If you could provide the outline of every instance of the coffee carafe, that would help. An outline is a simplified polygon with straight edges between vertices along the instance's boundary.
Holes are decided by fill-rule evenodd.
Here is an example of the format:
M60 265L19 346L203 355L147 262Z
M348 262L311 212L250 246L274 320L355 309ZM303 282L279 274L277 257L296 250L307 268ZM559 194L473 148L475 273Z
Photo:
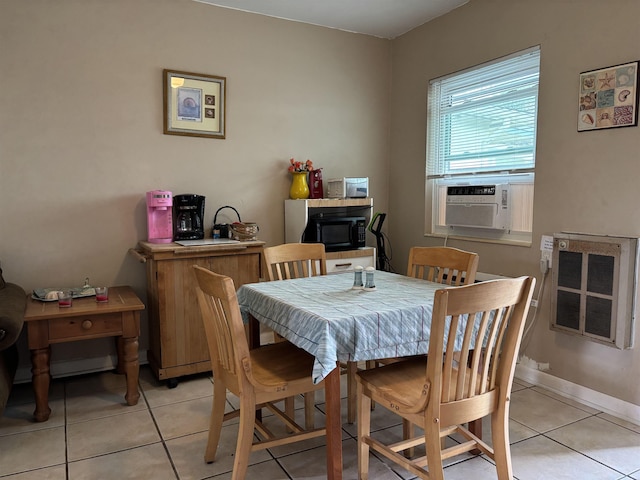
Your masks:
M174 197L173 201L174 217L175 221L174 226L174 240L196 240L204 238L204 231L203 224L205 204L205 197L200 195L192 194L181 194Z

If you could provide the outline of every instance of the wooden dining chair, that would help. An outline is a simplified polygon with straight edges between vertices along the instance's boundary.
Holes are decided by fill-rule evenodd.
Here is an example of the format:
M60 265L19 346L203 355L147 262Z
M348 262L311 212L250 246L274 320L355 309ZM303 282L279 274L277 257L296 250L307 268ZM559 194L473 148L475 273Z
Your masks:
M450 247L412 247L410 250L407 271L407 276L418 278L449 285L459 286L474 283L479 261L479 254Z
M320 243L288 243L265 248L263 253L269 281L274 281L292 279L322 275L326 275L326 256L324 244ZM312 395L304 395L305 409L305 428L312 428L314 420L313 414L314 410L314 399ZM286 402L285 411L291 415L294 410L294 398L290 397ZM276 342L284 341L283 337L274 332L274 338Z
M268 274L269 281L315 276L327 274L325 245L321 243L288 243L265 248L263 252ZM345 362L341 367L341 372L347 374L347 423L354 423L356 415L356 398L355 375L357 368L357 362ZM305 410L309 416L313 411L313 398L305 395ZM291 403L285 410L291 411L293 407ZM274 333L276 341L280 340L279 336ZM312 422L312 415L308 420ZM308 422L307 427L312 426Z
M422 479L444 480L443 460L478 449L495 462L499 480L512 480L509 438L509 415L510 395L518 352L535 282L534 277L521 277L516 279L500 279L465 286L444 288L435 292L428 355L359 372L356 376L358 387L358 468L360 480L368 480L369 452L373 449ZM373 438L370 431L372 401L424 429L424 434L389 445L382 442L380 436ZM491 414L492 447L463 425ZM464 441L446 449L440 439L457 433ZM407 458L399 452L423 446L425 455Z
M289 397L316 391L324 388L324 381L314 385L312 380L313 356L287 342L274 343L249 350L234 286L232 279L193 265L198 286L197 295L211 358L214 380L213 400L205 458L206 463L214 462L219 443L223 422L239 415L239 429L232 476L232 480L244 480L251 452L325 435L326 428L306 430L295 422L293 416L289 416L273 404ZM293 434L277 436L256 417L256 408L268 408ZM238 397L241 403L238 410L225 414L226 396L227 389ZM253 442L255 432L259 439Z
M324 244L320 243L286 243L280 245L264 248L263 252L267 270L269 281L300 278L321 275L326 275L326 256Z
M480 257L477 253L446 246L437 247L412 247L409 252L407 276L423 279L447 285L460 286L474 283ZM408 422L403 421L404 439L413 436L412 426ZM482 429L481 422L475 422L470 426L473 432L481 437ZM412 449L408 452L412 455Z
M474 283L480 256L476 253L450 247L413 247L410 249L406 276L412 277L439 283L446 285L459 286ZM407 420L403 420L403 438L409 438L413 436L413 427ZM387 364L403 360L402 358L391 358L369 363L367 368L381 364ZM481 423L477 422L472 427L473 431L481 436ZM412 455L414 450L410 449L407 455Z

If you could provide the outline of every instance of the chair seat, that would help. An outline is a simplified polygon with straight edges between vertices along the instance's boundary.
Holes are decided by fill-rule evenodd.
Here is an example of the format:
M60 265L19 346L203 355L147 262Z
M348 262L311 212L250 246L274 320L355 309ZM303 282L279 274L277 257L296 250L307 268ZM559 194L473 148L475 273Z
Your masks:
M374 368L365 370L358 372L357 377L358 382L365 384L368 389L374 392L378 392L386 398L408 406L413 405L419 402L421 398L422 386L425 381L427 356L411 358L403 361L398 361Z
M397 361L375 368L363 371L358 373L359 379L372 394L374 399L381 397L409 409L419 405L423 405L428 393L425 383L426 377L427 356L416 356L403 360ZM455 396L455 389L460 370L451 369L450 391L447 400L452 401ZM468 387L471 376L469 367L463 370L465 375L464 384Z
M314 359L312 355L287 341L283 341L272 344L269 344L250 351L252 366L252 372L255 380L264 385L269 386L300 381L312 384L312 374Z

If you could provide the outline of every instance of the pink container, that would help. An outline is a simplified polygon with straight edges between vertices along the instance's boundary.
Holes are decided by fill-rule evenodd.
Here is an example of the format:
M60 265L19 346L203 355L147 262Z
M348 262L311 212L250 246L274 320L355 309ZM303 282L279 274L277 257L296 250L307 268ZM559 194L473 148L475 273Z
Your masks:
M146 192L147 214L148 238L149 243L171 243L173 240L173 226L172 211L173 199L172 192L160 190Z

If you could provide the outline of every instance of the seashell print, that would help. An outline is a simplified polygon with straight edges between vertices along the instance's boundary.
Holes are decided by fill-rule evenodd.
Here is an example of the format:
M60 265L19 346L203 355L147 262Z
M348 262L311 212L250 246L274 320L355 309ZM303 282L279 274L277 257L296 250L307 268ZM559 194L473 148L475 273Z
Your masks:
M583 114L581 118L582 122L589 125L593 125L594 123L594 118L589 114Z
M624 89L626 90L622 90L618 95L618 97L619 101L624 102L631 93L630 90Z

